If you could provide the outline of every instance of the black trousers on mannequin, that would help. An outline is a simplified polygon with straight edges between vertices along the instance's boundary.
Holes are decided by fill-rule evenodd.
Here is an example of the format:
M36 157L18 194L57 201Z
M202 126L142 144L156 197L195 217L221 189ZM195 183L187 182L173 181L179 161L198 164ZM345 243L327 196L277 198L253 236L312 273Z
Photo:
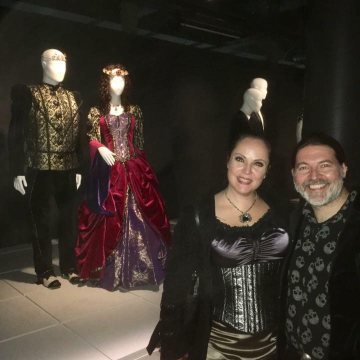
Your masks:
M50 198L54 196L59 212L59 260L61 273L73 272L77 272L75 252L74 213L76 190L76 175L74 170L62 171L46 170L40 170L28 168L26 176L28 186L26 190L29 215L32 228L32 235L33 255L35 271L39 278L46 277L54 273L52 262L52 246L50 234Z

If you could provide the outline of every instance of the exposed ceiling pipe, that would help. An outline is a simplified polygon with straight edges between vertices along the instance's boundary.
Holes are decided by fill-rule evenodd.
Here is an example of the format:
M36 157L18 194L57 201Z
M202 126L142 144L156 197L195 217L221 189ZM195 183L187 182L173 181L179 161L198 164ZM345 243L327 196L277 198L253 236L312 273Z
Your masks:
M9 0L0 0L0 5L17 11L21 11L53 17L60 19L108 29L116 31L122 31L122 27L121 24L113 22L105 21L87 16L38 5L36 5L21 1ZM244 52L240 52L235 49L229 48L217 48L210 44L201 43L176 36L160 33L138 28L137 35L160 39L174 43L196 47L200 49L208 49L217 52L231 54L243 58L266 61L266 57L261 55ZM300 65L294 62L281 60L277 63L292 66L300 68L304 68L304 65ZM238 37L226 35L230 38L241 39ZM204 31L208 29L200 29Z

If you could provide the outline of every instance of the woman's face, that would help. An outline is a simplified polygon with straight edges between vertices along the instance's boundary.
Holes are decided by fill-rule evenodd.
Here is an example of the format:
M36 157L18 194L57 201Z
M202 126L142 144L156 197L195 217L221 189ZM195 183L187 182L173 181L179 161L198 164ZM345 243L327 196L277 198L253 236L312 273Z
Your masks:
M125 85L125 81L123 77L124 76L113 76L110 81L110 93L113 95L120 96L123 92Z
M228 170L227 175L229 183L229 187L231 187L240 194L245 195L249 194L256 190L261 184L266 174L269 163L269 152L264 142L258 139L249 138L245 138L238 143L232 152L227 165Z

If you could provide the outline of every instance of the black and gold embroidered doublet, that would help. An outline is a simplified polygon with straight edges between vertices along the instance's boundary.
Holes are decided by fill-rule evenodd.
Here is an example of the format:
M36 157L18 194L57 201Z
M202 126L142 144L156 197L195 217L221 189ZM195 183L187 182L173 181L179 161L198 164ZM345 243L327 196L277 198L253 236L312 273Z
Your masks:
M25 167L41 170L69 170L78 168L79 164L80 148L80 117L79 110L81 106L81 95L77 92L71 92L61 87L45 84L28 86L20 84L14 86L11 91L11 118L8 136L8 142L10 173L14 177L25 174Z
M78 143L80 118L79 113L79 107L74 94L60 86L54 86L44 84L28 86L32 96L32 102L27 123L25 129L25 141L27 146L26 153L26 166L42 170L70 170L78 167L79 165L76 153L76 148Z

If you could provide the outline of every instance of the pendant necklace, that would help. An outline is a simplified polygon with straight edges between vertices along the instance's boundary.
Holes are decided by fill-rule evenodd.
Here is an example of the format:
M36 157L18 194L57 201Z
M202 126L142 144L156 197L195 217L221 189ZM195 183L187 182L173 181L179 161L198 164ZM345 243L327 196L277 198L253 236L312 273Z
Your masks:
M229 198L227 195L227 193L225 190L225 195L230 204L242 214L239 217L239 219L241 223L245 223L247 224L252 221L252 217L250 213L248 212L252 209L256 202L257 198L257 194L255 191L255 198L251 206L245 211L240 210Z
M116 105L110 104L112 109L113 109L115 114L118 114L122 109L122 105L120 104Z

